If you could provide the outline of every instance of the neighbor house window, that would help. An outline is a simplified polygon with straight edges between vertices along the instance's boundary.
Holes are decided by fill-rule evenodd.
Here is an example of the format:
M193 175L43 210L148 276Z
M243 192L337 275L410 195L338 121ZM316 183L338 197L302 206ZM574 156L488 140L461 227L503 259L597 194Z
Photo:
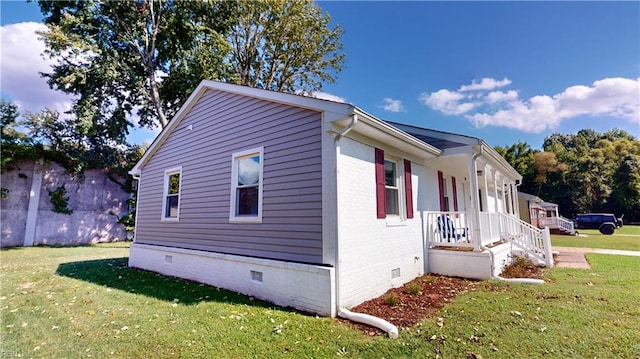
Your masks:
M164 188L162 220L167 221L179 221L180 200L181 184L182 180L181 175L182 171L182 167L178 167L164 171Z
M262 194L263 160L263 148L258 148L233 154L232 159L232 174L230 216L230 222L238 222L261 223L262 219Z

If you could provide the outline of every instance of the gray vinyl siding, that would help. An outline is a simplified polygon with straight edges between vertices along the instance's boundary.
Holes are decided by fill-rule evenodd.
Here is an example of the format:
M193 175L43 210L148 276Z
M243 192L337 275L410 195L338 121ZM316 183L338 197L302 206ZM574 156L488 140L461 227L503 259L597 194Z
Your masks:
M322 263L322 214L321 113L209 89L199 100L142 169L139 196L136 242L143 243L300 262ZM233 153L264 146L263 171L263 219L261 224L229 223L232 158ZM163 193L164 170L182 165L179 222L161 222Z

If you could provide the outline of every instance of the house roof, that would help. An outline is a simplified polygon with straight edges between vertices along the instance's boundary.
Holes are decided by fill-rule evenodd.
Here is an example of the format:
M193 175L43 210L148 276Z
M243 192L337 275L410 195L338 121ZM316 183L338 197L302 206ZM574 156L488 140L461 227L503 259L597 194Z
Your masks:
M518 195L524 199L531 202L538 203L543 203L543 200L537 196L530 194L529 194L522 192L518 192Z
M169 123L155 139L142 157L129 173L135 176L140 176L142 168L157 151L198 101L208 90L217 90L260 99L321 112L325 123L330 123L333 131L338 133L349 126L356 124L349 130L390 145L408 153L417 155L421 158L433 158L453 153L452 151L471 149L483 154L487 160L502 168L514 178L522 179L521 175L501 156L483 140L478 138L381 120L354 105L335 101L244 86L231 84L208 80L203 80L192 93Z
M502 169L512 177L521 180L522 176L496 151L482 139L465 135L446 132L393 122L388 123L430 144L443 151L443 155L456 154L460 154L460 150L465 151L470 148L485 155L485 158L496 166Z

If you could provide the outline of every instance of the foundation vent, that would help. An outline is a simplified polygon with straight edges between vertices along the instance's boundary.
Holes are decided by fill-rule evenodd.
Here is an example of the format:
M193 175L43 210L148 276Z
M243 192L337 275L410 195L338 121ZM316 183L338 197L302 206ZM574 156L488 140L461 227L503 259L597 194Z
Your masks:
M391 275L392 279L399 278L400 276L400 268L396 268L391 271Z
M263 272L250 270L251 278L251 280L254 282L263 282Z

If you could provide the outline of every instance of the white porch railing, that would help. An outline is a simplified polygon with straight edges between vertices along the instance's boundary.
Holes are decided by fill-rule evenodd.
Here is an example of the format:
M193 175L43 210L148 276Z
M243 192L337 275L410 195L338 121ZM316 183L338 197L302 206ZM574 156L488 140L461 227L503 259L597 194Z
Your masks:
M502 239L507 240L521 249L530 256L544 263L548 267L553 267L553 262L550 235L548 228L540 229L535 227L528 223L523 221L516 217L502 213L492 213L499 216L502 230Z
M429 248L438 247L459 247L476 249L480 247L476 242L480 242L481 246L489 246L497 242L506 241L517 247L534 259L538 260L548 267L553 267L550 236L548 228L540 229L529 224L512 215L501 213L494 213L480 212L480 238L475 238L474 231L469 217L466 212L460 212L452 211L448 212L432 211L422 212L425 237Z
M542 227L548 227L551 229L560 229L572 234L575 234L574 222L564 217L560 216L561 217L546 217L542 219L540 223Z
M472 233L466 212L452 211L449 212L429 211L423 213L423 224L426 238L430 247L440 246L459 247L464 247L475 248L471 237Z

